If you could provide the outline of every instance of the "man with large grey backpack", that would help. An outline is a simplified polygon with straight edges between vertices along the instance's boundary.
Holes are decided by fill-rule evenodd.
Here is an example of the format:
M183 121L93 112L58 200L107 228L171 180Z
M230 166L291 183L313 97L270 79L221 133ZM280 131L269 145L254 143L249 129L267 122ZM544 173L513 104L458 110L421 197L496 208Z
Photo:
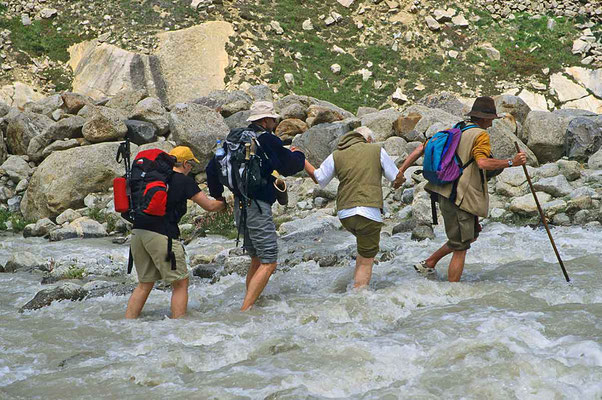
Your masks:
M471 120L458 123L451 129L439 132L412 152L400 167L399 179L403 180L403 172L424 154L423 174L429 182L424 189L438 197L439 204L444 221L448 241L427 259L413 266L419 273L430 274L435 272L435 266L441 258L453 252L448 271L448 281L457 283L462 275L467 251L478 236L480 228L478 217L486 218L488 214L489 200L486 171L492 171L514 166L520 166L526 164L526 154L520 151L512 160L492 159L490 139L486 129L492 126L493 120L498 118L494 100L490 97L479 97L475 101L471 110L467 115Z
M208 189L212 197L221 198L225 187L229 188L235 196L234 211L239 234L243 235L243 249L252 257L246 280L247 291L240 310L245 311L251 308L267 284L277 265L278 252L277 237L271 207L276 200L275 177L271 174L276 171L285 176L293 175L304 169L305 155L298 151L291 151L284 147L282 141L272 133L278 124L279 115L275 113L273 103L265 101L254 102L251 108L251 114L247 120L251 124L245 128L231 130L222 147L218 147L216 154L206 167Z

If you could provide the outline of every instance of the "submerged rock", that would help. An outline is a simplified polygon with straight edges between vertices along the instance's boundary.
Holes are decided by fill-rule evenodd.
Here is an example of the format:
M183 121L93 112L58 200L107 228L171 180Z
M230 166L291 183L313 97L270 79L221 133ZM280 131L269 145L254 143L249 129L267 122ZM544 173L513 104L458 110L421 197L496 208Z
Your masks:
M36 310L48 306L54 302L63 300L80 301L84 299L88 292L78 285L70 282L66 282L56 287L42 290L37 293L32 300L31 300L19 309L20 314L21 313L27 310Z

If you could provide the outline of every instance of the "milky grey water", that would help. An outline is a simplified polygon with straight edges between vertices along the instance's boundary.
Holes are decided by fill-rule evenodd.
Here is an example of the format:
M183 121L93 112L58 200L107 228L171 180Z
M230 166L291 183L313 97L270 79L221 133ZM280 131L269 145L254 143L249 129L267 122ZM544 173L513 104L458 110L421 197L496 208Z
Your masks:
M41 310L17 314L17 310L40 290L39 276L23 273L0 275L0 398L49 399L344 399L453 399L602 399L602 241L602 231L575 227L554 229L554 235L574 284L566 285L544 231L490 224L469 253L462 284L445 283L447 258L438 267L438 281L419 277L409 265L426 257L444 241L441 230L434 241L410 242L407 233L386 240L385 246L395 246L394 259L375 266L371 290L348 290L353 268L321 268L311 261L274 276L254 311L240 314L245 278L234 275L223 278L216 284L197 280L190 289L190 314L183 320L169 320L169 292L153 291L140 320L123 320L127 297L109 296L78 302L59 302ZM93 257L125 257L128 248L110 244L109 240L71 241L50 244L42 240L4 237L0 243L0 262L4 263L11 252L26 249L50 258L73 253Z

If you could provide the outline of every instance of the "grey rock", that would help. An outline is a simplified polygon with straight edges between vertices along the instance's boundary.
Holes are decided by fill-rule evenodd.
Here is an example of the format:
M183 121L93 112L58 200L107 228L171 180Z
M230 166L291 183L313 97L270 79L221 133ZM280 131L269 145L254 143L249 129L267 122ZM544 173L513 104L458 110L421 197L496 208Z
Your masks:
M581 197L591 197L589 198L597 197L596 191L594 189L587 187L578 187L570 192L569 197L572 199L577 199Z
M488 129L491 143L493 157L499 159L512 159L516 154L516 150L515 143L518 143L521 150L527 154L527 164L533 166L538 166L539 164L536 155L515 135L516 129L516 124L511 120L507 118L503 118L495 120L492 127Z
M280 114L282 119L295 118L300 120L305 121L307 117L307 112L308 108L299 103L292 103L287 106L281 110Z
M120 144L118 142L95 144L53 153L48 156L38 167L30 179L29 185L21 204L21 210L26 219L37 220L46 217L55 217L68 208L77 209L82 207L84 198L90 193L107 190L112 187L113 178L123 175L124 169L123 165L118 163L114 157ZM132 144L131 149L132 154L137 154L138 146ZM68 174L62 173L69 170Z
M355 119L349 119L333 123L316 125L300 135L297 135L293 140L292 145L300 149L305 153L306 158L315 166L320 165L336 148L340 137L359 126L359 120Z
M83 216L80 213L69 208L61 213L60 215L56 217L56 222L58 225L62 225L65 223L69 223Z
M176 144L190 147L193 152L200 162L202 171L213 155L213 152L217 139L224 140L229 133L229 129L220 115L210 108L192 103L179 103L174 106L168 116L170 124L171 138Z
M156 127L158 135L163 136L169 131L169 121L167 117L167 112L161 103L159 99L152 97L147 97L136 104L133 110L130 114L130 118L136 120L148 122L152 124Z
M531 110L530 108L524 100L517 96L507 95L501 95L494 98L498 114L503 113L511 114L515 119L517 121L522 125L525 123L527 116Z
M22 157L14 155L10 155L2 165L0 165L0 169L4 170L6 175L10 178L12 182L17 183L24 179L29 179L29 176L33 173L33 169L29 165Z
M592 212L589 210L578 210L573 217L573 224L581 225L585 225L587 223L592 221Z
M554 177L546 178L541 179L533 184L534 190L545 192L555 197L563 197L569 195L573 190L572 186L571 186L564 175L559 175Z
M561 174L565 176L569 181L573 181L581 177L581 173L582 169L581 165L576 161L560 160L556 163L558 166Z
M27 149L30 142L33 138L43 132L55 122L52 119L44 115L27 112L23 112L14 114L10 113L8 118L8 124L6 132L6 143L9 154L23 155L27 153Z
M65 118L53 124L41 134L31 139L27 149L27 153L34 162L39 162L44 158L43 154L45 148L55 141L61 141L64 139L82 138L82 129L86 120L79 116L70 116L72 117Z
M407 142L403 138L397 137L390 137L384 142L383 147L389 156L394 157L407 156L409 153L407 149Z
M417 227L417 223L416 222L413 218L409 218L409 219L404 220L399 223L393 227L392 234L396 235L395 234L407 232L411 232Z
M23 270L27 271L40 270L46 271L49 268L47 260L39 256L26 251L19 251L12 254L4 267L5 272L14 272L18 270Z
M75 228L74 228L70 226L66 226L68 227L60 228L56 229L50 232L49 239L51 241L60 241L70 239L79 238L78 233Z
M331 216L321 216L311 215L305 218L293 221L283 223L279 228L282 241L291 241L310 238L311 237L321 236L328 232L334 231L341 228L341 224L338 218Z
M595 119L584 117L578 117L571 120L567 128L565 140L565 154L569 157L581 161L585 161L602 147L602 117Z
M83 300L86 296L88 292L86 291L80 286L76 284L68 282L54 288L44 289L37 293L32 300L20 308L19 312L23 312L29 310L36 310L51 305L53 302L62 300L79 301Z
M428 239L432 239L431 240L435 238L434 232L432 226L428 225L418 225L412 230L411 239L416 241L420 241Z
M38 220L35 224L31 224L26 226L23 232L23 237L43 237L48 235L53 230L57 228L57 225L48 218L43 218Z
M566 130L569 121L557 114L553 113L537 111L533 111L528 114L523 130L529 148L533 150L538 160L543 163L556 161L561 158L564 154Z
M138 145L144 145L142 144L152 143L157 141L157 130L154 124L147 122L135 120L125 120L124 122L127 128L127 134L130 140L134 143Z
M22 200L22 196L17 195L9 199L8 198L7 205L8 211L11 213L18 213L20 209L20 204Z
M270 87L266 85L256 85L251 87L246 91L252 98L254 102L259 101L266 101L273 102L273 96Z
M404 189L402 193L401 198L402 203L406 204L410 204L412 203L414 199L414 195L415 189L413 188L406 188L408 189Z
M30 102L25 104L24 109L26 111L51 117L54 111L61 108L64 104L63 98L60 94L56 94L49 97L44 98L35 102Z
M418 225L430 225L433 221L432 215L431 200L430 196L425 190L415 193L414 198L412 202L412 216Z
M112 96L105 106L111 108L118 110L122 113L127 114L131 113L135 108L137 104L147 96L147 91L144 89L140 89L136 90L123 90Z
M315 199L319 197L324 198L331 201L336 199L339 184L339 180L337 178L333 178L324 188L318 186L314 189L313 194L313 198Z
M118 110L107 107L100 106L92 108L92 117L87 120L83 126L82 131L83 137L91 143L98 143L123 139L127 133L127 127L124 122L125 118L124 114Z
M548 178L556 176L560 174L560 169L557 164L553 163L548 163L538 168L536 173L539 177L544 178Z
M468 107L461 102L456 96L448 92L442 92L437 94L428 95L418 101L418 104L420 104L430 108L443 110L449 114L457 116L462 117L469 111Z
M570 217L567 214L563 213L559 213L555 215L554 216L552 220L552 221L554 225L565 226L569 226L571 223Z
M62 140L56 141L47 146L42 152L42 159L46 158L52 153L56 151L61 151L70 149L81 146L77 139L70 139L68 140Z
M222 266L215 264L202 264L193 268L192 271L193 275L199 277L203 279L212 279L222 270ZM248 258L247 260L247 269L248 267Z
M591 156L589 157L588 161L588 165L590 169L594 169L599 170L597 169L602 169L602 149L600 150L599 150Z
M248 256L237 256L233 257L228 257L224 263L224 267L222 271L223 275L227 275L235 273L241 276L246 276L248 269L250 266L250 260Z
M359 106L356 114L358 118L361 118L366 115L380 111L376 108L370 107L365 107Z
M66 113L75 115L86 105L93 105L93 101L90 97L86 96L76 93L69 92L65 92L61 94L63 102L63 107Z
M537 206L533 197L532 194L527 194L520 197L514 198L511 202L510 207L510 211L517 213L529 215L533 215L538 213ZM551 195L543 192L536 192L536 194L540 203L545 203L551 201Z
M249 109L245 111L240 111L228 117L224 120L226 124L230 130L247 127L251 123L247 120L251 113Z
M384 141L394 135L393 127L393 123L401 116L400 112L392 108L365 115L361 118L361 125L369 128L374 132L375 140L376 142Z
M328 199L326 199L322 197L316 197L314 200L314 204L316 207L321 208L325 207L328 203Z
M424 135L430 127L436 123L441 123L446 128L451 128L453 125L462 120L462 118L456 115L451 114L443 110L430 108L423 105L412 105L404 111L404 115L408 115L414 113L420 115L421 117L414 129L419 134ZM409 141L411 139L407 138L405 139Z

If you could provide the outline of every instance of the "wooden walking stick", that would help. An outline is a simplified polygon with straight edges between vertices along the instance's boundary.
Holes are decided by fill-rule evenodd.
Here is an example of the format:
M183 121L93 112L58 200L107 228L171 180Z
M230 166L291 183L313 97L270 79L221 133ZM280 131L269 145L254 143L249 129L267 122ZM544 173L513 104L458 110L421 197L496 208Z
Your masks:
M547 221L532 184L526 165L522 165L522 167L526 177L539 212L541 220L547 232L550 241L559 263L565 278L567 282L570 282L570 279L564 265L556 246L548 225ZM519 144L515 142L517 152L520 152Z

